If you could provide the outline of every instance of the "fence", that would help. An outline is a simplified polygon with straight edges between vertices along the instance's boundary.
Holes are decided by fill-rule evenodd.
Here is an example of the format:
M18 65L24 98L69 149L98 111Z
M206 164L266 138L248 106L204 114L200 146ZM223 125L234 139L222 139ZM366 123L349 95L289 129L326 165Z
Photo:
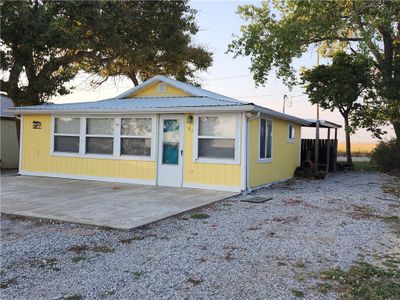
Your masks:
M318 156L318 169L322 170L326 170L328 161L329 161L329 171L336 171L337 155L337 139L319 139ZM302 139L301 144L301 161L302 163L306 161L311 162L315 165L315 153L316 139Z

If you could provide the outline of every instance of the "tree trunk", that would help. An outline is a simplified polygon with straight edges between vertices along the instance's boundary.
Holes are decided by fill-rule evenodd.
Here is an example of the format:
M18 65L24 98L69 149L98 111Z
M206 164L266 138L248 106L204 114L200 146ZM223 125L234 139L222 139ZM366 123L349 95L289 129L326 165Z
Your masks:
M348 117L346 117L344 118L345 126L345 131L346 149L346 157L347 163L348 163L352 164L351 147L350 134L350 130Z
M395 132L395 133L396 138L395 136L397 142L400 143L400 121L393 121L391 122Z

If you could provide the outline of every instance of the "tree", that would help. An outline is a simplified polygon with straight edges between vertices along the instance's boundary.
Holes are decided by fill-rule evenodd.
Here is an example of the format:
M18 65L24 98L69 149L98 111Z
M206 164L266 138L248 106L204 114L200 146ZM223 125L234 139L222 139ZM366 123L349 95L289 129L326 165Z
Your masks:
M277 76L283 78L284 82L290 86L296 83L295 71L292 66L293 59L298 58L312 47L317 46L330 50L345 49L369 59L373 67L374 85L371 89L376 95L373 101L366 103L363 111L365 115L365 122L360 120L359 125L365 127L379 135L374 124L382 125L390 122L393 126L397 137L400 137L400 1L392 0L327 0L323 1L305 0L270 0L262 3L260 7L253 5L240 6L238 12L248 23L242 27L242 35L234 40L229 46L229 50L237 55L251 56L251 70L257 84L265 84L272 68L277 67Z
M343 52L339 52L334 55L332 65L321 65L308 70L303 71L301 77L305 86L310 101L314 104L319 104L322 108L331 110L338 109L344 120L346 140L346 155L348 163L352 163L350 135L355 129L354 125L351 126L350 121L355 118L361 105L358 101L361 96L368 98L368 89L371 84L371 79L369 74L370 68L368 61L355 55L349 55Z
M196 71L208 69L212 62L211 54L203 48L192 44L192 37L199 31L195 21L196 11L190 8L186 1L71 1L28 0L24 1L0 1L1 15L0 48L1 54L1 90L6 92L13 100L17 106L43 103L55 95L64 95L71 92L71 88L66 87L66 83L75 78L79 71L84 71L101 77L101 83L111 76L128 76L136 85L140 81L158 73L175 77L184 81L194 81Z

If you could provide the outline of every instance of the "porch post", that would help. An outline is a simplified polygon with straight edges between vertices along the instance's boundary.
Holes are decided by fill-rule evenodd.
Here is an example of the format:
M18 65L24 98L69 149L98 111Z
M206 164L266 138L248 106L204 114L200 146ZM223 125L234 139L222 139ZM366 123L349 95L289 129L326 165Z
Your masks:
M330 161L330 150L331 146L330 133L330 128L328 128L327 144L326 159L326 173L330 172L329 171Z
M334 150L334 170L336 173L337 169L337 149L338 145L337 138L337 134L338 128L335 128L335 137L334 141L335 145Z

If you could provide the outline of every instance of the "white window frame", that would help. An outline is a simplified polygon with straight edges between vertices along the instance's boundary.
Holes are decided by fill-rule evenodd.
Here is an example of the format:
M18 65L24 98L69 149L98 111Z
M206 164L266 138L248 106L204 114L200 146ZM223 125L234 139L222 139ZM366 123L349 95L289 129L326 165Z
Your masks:
M258 154L257 161L261 163L271 163L273 160L273 146L274 128L273 119L266 117L261 117L259 118L258 135L258 151L257 149ZM264 144L265 149L265 153L267 153L267 148L268 140L267 135L268 121L272 122L271 123L272 128L271 133L271 157L269 158L261 158L260 155L261 155L260 151L261 143L260 139L261 135L261 121L262 119L266 121L265 146Z
M55 153L64 156L79 156L80 149L81 143L81 135L80 133L76 134L68 133L56 133L55 130L55 119L58 118L63 118L80 119L80 128L82 125L82 121L81 117L75 116L67 116L63 115L65 116L54 116L52 117L51 126L51 134L52 132L51 141L51 145L50 150L51 148L51 154ZM79 148L78 152L69 152L55 151L54 147L56 146L54 144L55 136L70 136L79 137Z
M296 139L296 128L293 124L289 124L288 126L287 137L287 142L290 143L294 143ZM290 137L291 128L293 128L293 137Z
M88 116L76 115L52 115L51 126L51 135L50 156L92 158L114 159L123 160L155 161L156 145L156 134L157 130L156 125L156 114L146 115L135 115L93 115ZM121 151L120 147L121 137L120 133L121 129L121 118L151 118L152 122L151 141L151 156L141 156L121 155ZM110 118L114 119L113 151L113 154L96 154L86 153L86 136L91 137L111 137L111 135L86 134L87 118ZM78 136L80 137L79 153L63 152L54 151L54 136L59 134L55 134L55 119L64 117L75 118L80 118L80 132ZM64 135L72 136L72 134L62 134Z
M241 126L240 118L240 114L221 113L219 114L194 114L194 129L193 140L193 162L205 163L234 164L240 164L241 138L240 130ZM198 156L199 124L199 117L234 117L236 125L235 132L236 135L232 137L228 136L220 136L222 137L214 136L202 136L199 138L227 139L235 139L235 144L234 159L212 158L204 158Z
M84 154L86 157L90 157L109 158L107 157L117 156L115 152L116 151L115 146L115 131L117 126L116 122L115 117L111 116L87 116L89 117L85 117L83 137L84 143ZM113 153L111 154L88 153L87 154L86 147L86 140L88 137L101 138L113 138ZM87 131L87 119L113 119L113 123L114 131L112 135L108 134L88 134Z
M155 154L155 149L156 145L155 145L156 121L156 117L154 116L138 115L133 115L129 116L124 116L118 117L118 132L116 132L115 136L119 138L117 142L114 146L114 150L116 156L123 158L135 160L154 160ZM151 140L151 147L150 156L141 156L127 155L121 154L121 139L124 138L150 138ZM151 119L151 132L150 137L140 136L131 136L121 135L121 123L122 125L121 119L126 119L124 118L135 119L141 119L145 118L147 119ZM116 148L117 150L116 152L115 150Z
M159 82L157 86L157 89L158 93L166 93L167 91L167 84L163 82Z

